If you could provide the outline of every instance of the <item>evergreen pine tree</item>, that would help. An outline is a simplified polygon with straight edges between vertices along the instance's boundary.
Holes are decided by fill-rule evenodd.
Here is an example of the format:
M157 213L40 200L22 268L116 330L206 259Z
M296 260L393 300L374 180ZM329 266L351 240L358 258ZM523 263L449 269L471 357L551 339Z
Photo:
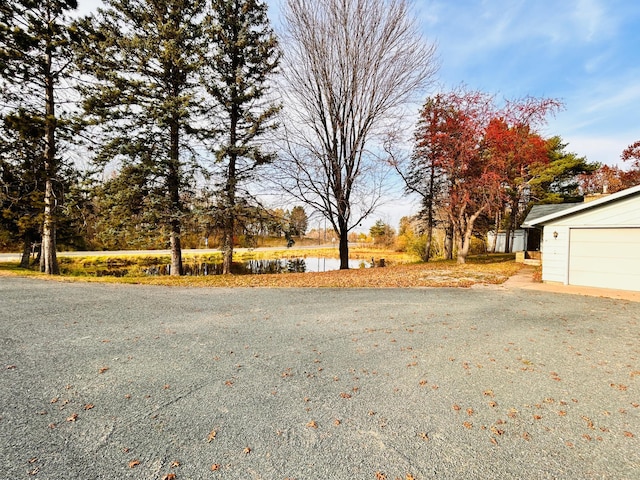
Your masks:
M219 204L223 218L223 273L230 273L233 253L233 239L237 218L244 202L239 202L238 197L246 197L248 192L242 187L255 176L256 168L274 160L274 156L263 149L260 140L268 130L275 128L274 118L280 106L269 97L269 80L277 71L280 56L276 38L267 19L267 4L258 0L212 0L211 9L207 17L205 33L210 43L203 82L206 90L216 102L211 114L211 132L219 140L214 147L216 158L219 198Z
M71 44L78 39L67 15L77 7L77 0L0 0L0 95L2 99L5 127L14 132L5 135L3 141L5 150L22 149L22 154L29 154L30 169L38 171L31 188L33 192L42 191L42 197L35 195L31 198L42 204L41 249L41 271L50 274L59 274L59 268L56 253L56 229L58 221L59 208L63 200L60 177L64 162L61 156L61 146L68 124L61 104L69 99L60 95L69 87L69 77L71 69ZM31 145L27 150L25 141Z
M183 194L193 183L193 175L197 168L192 141L201 100L198 85L205 45L201 29L206 2L202 0L104 0L106 8L99 11L97 16L86 19L80 26L89 38L80 51L79 67L93 78L93 82L83 89L86 111L94 121L102 126L106 137L95 160L102 165L118 163L124 165L123 173L134 171L145 178L146 191L145 206L156 213L162 226L169 231L171 254L171 275L182 274L181 243L181 220L184 213Z

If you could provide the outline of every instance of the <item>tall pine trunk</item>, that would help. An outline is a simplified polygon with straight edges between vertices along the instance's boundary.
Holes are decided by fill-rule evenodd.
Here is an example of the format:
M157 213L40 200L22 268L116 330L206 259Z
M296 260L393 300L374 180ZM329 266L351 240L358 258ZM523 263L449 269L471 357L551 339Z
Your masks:
M53 183L57 172L56 160L55 130L56 126L54 88L54 77L52 73L52 47L47 45L45 63L45 101L46 105L44 162L45 182L45 190L42 235L40 265L40 271L54 276L60 273L57 259L56 246L56 201Z
M171 267L170 271L172 276L180 276L182 272L181 241L181 222L179 217L181 212L180 187L179 141L179 121L175 120L171 122L170 141L170 162L167 181L171 202L170 237L171 259Z
M234 242L236 206L236 156L232 151L229 157L229 162L227 174L227 180L224 193L224 201L225 207L224 211L223 246L223 274L230 274L232 269Z
M225 193L225 212L223 234L223 274L230 274L232 267L234 242L235 218L235 160L230 160L229 171L230 176L227 182ZM233 177L230 175L233 171Z
M229 161L227 172L227 178L224 195L225 207L223 250L223 274L230 274L232 266L235 228L237 171L236 172L237 160L238 124L240 115L239 110L235 102L230 109L229 148L227 154ZM231 97L235 99L237 96L235 85L232 89Z

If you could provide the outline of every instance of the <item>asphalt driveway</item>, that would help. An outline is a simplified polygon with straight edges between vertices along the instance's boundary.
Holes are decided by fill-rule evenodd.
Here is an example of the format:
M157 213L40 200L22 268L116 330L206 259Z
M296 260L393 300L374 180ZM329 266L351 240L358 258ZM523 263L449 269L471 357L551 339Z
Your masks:
M0 277L0 478L75 479L417 479L640 479L640 303L507 288L442 289L196 289L71 283Z

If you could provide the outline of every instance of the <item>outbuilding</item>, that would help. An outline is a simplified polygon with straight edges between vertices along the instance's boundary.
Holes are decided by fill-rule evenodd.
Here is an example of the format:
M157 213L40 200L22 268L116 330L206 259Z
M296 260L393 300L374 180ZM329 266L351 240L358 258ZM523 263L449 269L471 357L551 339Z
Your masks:
M573 205L545 215L524 221L523 228L541 228L542 278L544 282L583 286L640 291L640 185L592 201Z

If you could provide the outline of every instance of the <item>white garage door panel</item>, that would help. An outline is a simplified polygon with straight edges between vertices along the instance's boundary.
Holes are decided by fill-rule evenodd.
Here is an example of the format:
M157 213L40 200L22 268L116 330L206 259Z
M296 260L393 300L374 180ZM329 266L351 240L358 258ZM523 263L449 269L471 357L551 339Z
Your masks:
M569 269L569 284L587 286L640 291L640 229L628 228L630 229L571 229Z

